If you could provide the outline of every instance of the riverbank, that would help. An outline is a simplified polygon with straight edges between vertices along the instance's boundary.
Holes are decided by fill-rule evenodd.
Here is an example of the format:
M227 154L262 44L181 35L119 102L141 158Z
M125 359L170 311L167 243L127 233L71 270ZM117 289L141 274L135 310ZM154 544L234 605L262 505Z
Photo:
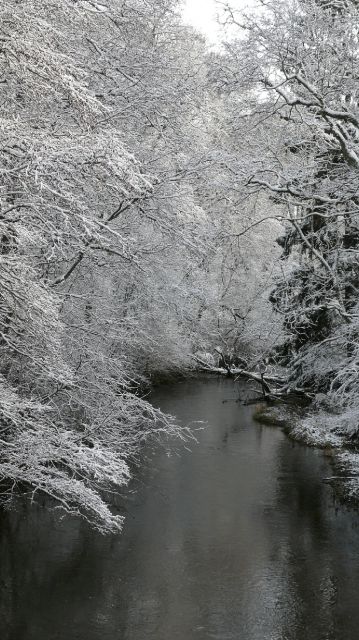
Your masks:
M336 486L335 490L345 500L359 504L359 455L357 437L357 429L358 417L354 411L350 411L340 414L333 414L323 409L305 408L292 405L267 405L263 403L258 405L253 417L255 421L263 424L281 427L290 438L295 441L311 447L322 449L324 455L330 458L334 474L326 480Z

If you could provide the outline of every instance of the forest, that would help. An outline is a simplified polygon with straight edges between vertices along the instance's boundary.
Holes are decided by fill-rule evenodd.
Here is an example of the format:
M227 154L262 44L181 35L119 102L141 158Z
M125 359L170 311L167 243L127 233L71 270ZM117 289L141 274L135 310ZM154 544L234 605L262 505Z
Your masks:
M223 3L221 22L231 35L218 47L209 47L204 37L182 21L179 0L2 0L0 10L0 162L1 180L0 241L1 300L0 311L0 461L1 501L8 506L16 494L46 495L64 512L80 515L102 533L121 531L124 518L111 510L111 496L128 483L144 443L153 438L188 438L192 435L169 414L153 407L146 394L158 381L196 375L197 368L245 370L257 376L265 361L272 394L301 393L312 404L299 429L307 440L355 443L359 437L359 45L359 8L356 0L261 0L256 8L245 13Z

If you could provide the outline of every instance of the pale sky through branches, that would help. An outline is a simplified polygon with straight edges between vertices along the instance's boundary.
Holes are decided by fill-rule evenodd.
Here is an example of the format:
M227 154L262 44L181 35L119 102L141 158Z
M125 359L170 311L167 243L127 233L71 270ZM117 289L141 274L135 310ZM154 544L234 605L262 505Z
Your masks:
M205 34L209 41L214 42L218 41L220 38L220 28L216 21L216 14L218 13L220 5L216 4L216 0L186 0L184 4L183 16L185 21L189 23L198 30ZM240 9L245 9L255 5L255 0L234 0L233 6Z

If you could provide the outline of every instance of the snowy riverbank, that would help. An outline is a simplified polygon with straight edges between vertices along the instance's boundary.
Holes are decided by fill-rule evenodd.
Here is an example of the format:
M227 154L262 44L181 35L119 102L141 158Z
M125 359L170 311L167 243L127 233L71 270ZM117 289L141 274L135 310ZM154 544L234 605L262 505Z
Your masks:
M282 427L290 438L309 446L320 448L331 457L333 466L333 477L329 480L340 484L340 491L345 499L359 501L359 451L357 447L357 435L359 416L359 410L352 409L337 415L324 410L315 411L311 410L304 413L302 409L291 406L269 406L259 405L254 417L255 421Z

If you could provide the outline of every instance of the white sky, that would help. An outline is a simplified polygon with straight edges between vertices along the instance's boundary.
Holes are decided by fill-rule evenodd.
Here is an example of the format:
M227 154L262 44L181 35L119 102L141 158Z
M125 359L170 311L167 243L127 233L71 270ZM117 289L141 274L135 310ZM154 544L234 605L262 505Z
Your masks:
M215 42L220 38L219 27L216 23L216 13L218 13L218 9L215 0L185 0L183 14L184 20L192 25L198 30L205 34L210 42ZM246 8L254 5L255 0L234 0L231 5L238 9L246 9Z

